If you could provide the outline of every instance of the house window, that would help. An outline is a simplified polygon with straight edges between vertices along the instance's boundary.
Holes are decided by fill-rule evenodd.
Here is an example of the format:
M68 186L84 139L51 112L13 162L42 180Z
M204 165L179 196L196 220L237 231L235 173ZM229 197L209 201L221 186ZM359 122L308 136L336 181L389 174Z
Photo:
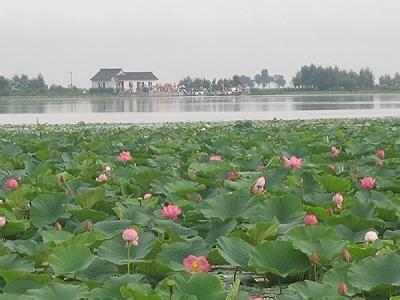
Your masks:
M148 87L152 88L150 87L152 87L152 82L150 80L148 83Z

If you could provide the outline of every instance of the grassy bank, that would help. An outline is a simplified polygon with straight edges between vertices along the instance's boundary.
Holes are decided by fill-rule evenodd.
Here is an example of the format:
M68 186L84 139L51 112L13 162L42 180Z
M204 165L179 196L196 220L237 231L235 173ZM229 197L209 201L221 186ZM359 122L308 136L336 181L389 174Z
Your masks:
M0 224L1 228L0 289L9 299L64 299L66 294L72 299L112 298L117 299L247 299L251 296L278 297L280 287L286 299L331 297L339 299L364 297L387 298L400 294L399 251L400 221L400 119L380 119L376 120L339 120L174 124L155 126L112 125L14 126L0 127Z

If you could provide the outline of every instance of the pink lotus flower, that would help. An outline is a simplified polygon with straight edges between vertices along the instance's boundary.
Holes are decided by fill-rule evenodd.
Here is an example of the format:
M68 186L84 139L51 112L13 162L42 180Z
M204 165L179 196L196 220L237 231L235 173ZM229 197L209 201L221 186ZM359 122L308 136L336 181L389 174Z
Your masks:
M376 179L375 179L371 177L364 177L364 178L360 180L360 184L363 189L370 190L374 188Z
M151 193L147 193L143 196L143 200L146 201L152 198L152 194Z
M250 300L264 300L266 299L262 296L251 296Z
M339 204L341 205L344 199L344 197L339 193L335 194L332 198L332 201L337 204L339 205Z
M201 256L197 257L193 255L190 255L183 260L183 264L187 272L191 273L195 273L202 272L207 273L211 271L211 267L207 260L204 256Z
M108 178L107 174L103 174L105 173L101 174L96 178L96 181L101 182L107 181L108 179Z
M291 167L293 169L297 170L301 169L302 163L302 159L300 159L295 156L291 156L289 160L286 156L282 156L283 164L284 162L284 167L288 168Z
M221 161L222 159L220 155L212 155L209 157L209 161Z
M171 205L167 205L163 206L161 214L161 216L167 218L172 219L176 221L180 215L181 214L181 210L178 205L169 204Z
M11 191L17 189L19 186L19 184L17 180L13 178L9 178L11 179L7 179L5 183L6 189Z
M379 238L378 237L378 236L376 232L374 231L369 231L365 234L364 238L366 242L371 243Z
M292 168L297 170L301 169L302 163L302 159L298 159L296 156L292 156L290 159L290 164Z
M286 156L282 155L281 158L283 162L283 164L285 168L289 168L291 166L290 161Z
M334 146L331 148L331 153L333 157L335 157L339 156L340 152L340 150Z
M260 164L257 169L257 171L263 171L266 167L264 164Z
M383 160L379 159L378 159L376 164L378 164L376 165L380 167L383 166Z
M137 246L139 242L139 236L137 232L134 228L129 228L123 231L122 238L128 243L128 247L131 243L132 244L136 246Z
M126 163L131 160L132 160L132 159L131 155L129 151L122 151L119 155L117 159L119 159L117 160L123 163Z
M227 174L227 179L232 181L238 179L239 177L237 173L238 172L233 171L229 171Z
M7 221L6 217L2 216L0 216L0 228L3 228L5 225Z
M318 224L318 221L316 216L312 214L307 214L304 218L304 224L307 226L312 226Z
M385 151L383 150L378 150L376 154L376 157L380 159L384 159L385 157Z
M259 177L255 185L252 187L251 192L255 194L262 193L265 191L265 187L266 181L264 177L262 176L260 177Z
M102 165L101 168L103 171L111 171L111 167L106 165Z

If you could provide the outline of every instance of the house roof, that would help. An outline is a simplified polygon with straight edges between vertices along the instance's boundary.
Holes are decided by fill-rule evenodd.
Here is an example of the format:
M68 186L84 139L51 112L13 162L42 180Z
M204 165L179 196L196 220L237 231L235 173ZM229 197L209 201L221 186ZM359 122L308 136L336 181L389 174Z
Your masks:
M145 81L158 80L158 78L151 72L124 72L123 74L118 76L117 78L120 80L129 80L138 81L142 80Z
M110 80L123 70L120 68L114 68L112 69L100 69L91 79L91 81L108 81Z

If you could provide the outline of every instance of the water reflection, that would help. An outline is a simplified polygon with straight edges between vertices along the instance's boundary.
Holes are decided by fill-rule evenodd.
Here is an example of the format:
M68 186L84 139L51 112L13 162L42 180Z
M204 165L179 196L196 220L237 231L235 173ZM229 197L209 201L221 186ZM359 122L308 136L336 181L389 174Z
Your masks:
M37 114L72 113L99 113L132 112L154 113L215 112L238 112L289 111L340 110L396 109L400 108L400 95L340 95L318 96L251 96L229 97L172 97L112 98L50 99L0 99L0 114L18 114L33 113Z

